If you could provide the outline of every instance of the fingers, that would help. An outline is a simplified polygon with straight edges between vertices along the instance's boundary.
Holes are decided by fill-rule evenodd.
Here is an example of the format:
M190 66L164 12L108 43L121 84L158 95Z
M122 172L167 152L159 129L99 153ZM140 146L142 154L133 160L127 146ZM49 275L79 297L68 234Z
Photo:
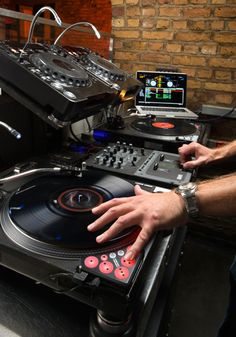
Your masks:
M178 150L180 157L180 162L183 163L184 163L189 160L189 156L194 155L196 151L197 142L193 142L187 145L185 144L178 149Z
M96 240L99 244L100 243L108 241L116 236L122 231L127 228L135 225L138 224L139 220L139 215L134 211L119 217L110 228L109 227L106 231L96 238Z
M130 203L126 203L126 204L119 205L111 208L107 210L108 209L105 209L105 213L99 217L99 218L89 225L88 225L87 229L90 231L96 231L102 228L107 224L117 219L123 215L131 211L132 211L132 206Z
M105 212L111 208L127 202L129 198L131 200L132 197L124 197L122 198L115 198L106 202L103 203L96 207L92 209L92 213L96 215L97 215L101 214Z
M138 195L149 194L151 193L144 190L139 186L141 185L135 185L134 188L135 195Z
M131 247L125 255L124 258L128 260L132 260L136 258L144 248L149 241L152 235L152 231L148 231L147 227L143 227L135 241Z
M188 161L182 164L184 169L192 169L198 167L196 166L200 166L200 161L198 160L190 160L192 161Z

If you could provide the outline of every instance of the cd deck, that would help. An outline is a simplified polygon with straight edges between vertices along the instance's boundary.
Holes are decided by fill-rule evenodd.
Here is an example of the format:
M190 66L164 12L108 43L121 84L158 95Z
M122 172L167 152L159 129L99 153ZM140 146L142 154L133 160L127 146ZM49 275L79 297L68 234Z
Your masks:
M34 43L29 44L24 50L22 45L9 41L0 41L0 76L2 88L21 103L31 105L31 110L36 113L39 108L41 112L37 114L47 122L56 128L65 126L73 122L83 119L96 113L102 108L117 101L121 102L135 95L141 86L140 82L134 79L129 75L101 57L82 47L74 50L71 46L67 49L53 45Z

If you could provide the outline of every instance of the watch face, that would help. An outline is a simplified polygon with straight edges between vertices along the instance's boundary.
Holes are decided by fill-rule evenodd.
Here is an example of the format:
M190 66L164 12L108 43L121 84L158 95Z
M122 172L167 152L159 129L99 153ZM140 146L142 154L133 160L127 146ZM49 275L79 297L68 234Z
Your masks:
M195 185L195 184L191 182L185 184L180 186L180 190L183 191L191 189L196 186Z

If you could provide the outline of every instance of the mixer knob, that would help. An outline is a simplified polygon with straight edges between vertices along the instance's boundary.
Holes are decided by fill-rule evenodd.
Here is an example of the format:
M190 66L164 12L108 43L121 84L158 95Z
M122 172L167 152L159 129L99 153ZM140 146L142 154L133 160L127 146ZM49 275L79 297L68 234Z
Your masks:
M96 156L96 159L95 160L98 165L100 161L100 156Z
M117 151L120 151L121 147L120 141L117 141L116 146Z
M153 170L157 170L159 165L159 163L157 161L154 165Z
M117 168L121 168L122 162L120 161L118 161L117 166Z
M122 164L123 162L123 157L119 157L121 158L119 159Z
M124 153L128 152L127 151L127 147L124 147L123 150Z
M137 157L135 156L134 155L132 159L134 162L137 161Z
M133 154L134 150L135 149L131 148L129 150L130 154Z
M113 150L113 154L117 154L117 149L115 147Z
M109 163L109 166L112 167L113 167L114 161L111 159Z
M144 156L145 155L145 151L144 148L141 148L141 155Z
M160 156L159 160L162 161L165 159L165 155L164 154L160 154Z

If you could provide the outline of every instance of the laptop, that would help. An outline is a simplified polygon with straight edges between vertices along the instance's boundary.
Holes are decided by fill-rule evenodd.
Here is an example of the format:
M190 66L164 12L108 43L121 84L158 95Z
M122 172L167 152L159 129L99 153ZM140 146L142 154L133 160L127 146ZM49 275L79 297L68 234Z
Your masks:
M187 108L186 107L187 75L184 73L155 71L137 71L136 78L144 85L135 98L135 107L139 114L146 115L150 114L162 117L173 118L177 118L194 119L198 118L198 115Z

